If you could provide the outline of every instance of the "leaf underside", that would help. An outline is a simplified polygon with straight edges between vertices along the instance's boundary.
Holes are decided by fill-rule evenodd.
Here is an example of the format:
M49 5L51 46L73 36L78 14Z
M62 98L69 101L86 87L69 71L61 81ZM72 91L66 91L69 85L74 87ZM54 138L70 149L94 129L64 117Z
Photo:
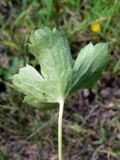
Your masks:
M18 74L16 74L12 77L13 83L19 91L23 92L25 95L24 101L32 105L37 107L42 110L53 109L58 106L57 104L60 100L64 100L74 92L80 89L93 87L94 83L101 77L102 72L109 60L108 47L107 43L102 43L95 45L95 46L91 43L81 50L75 62L73 60L71 54L69 45L67 40L62 33L55 29L52 30L46 27L45 28L39 29L32 33L30 37L30 42L28 45L30 51L35 57L40 65L41 69L41 75L37 70L31 66L27 64L25 67L21 68Z

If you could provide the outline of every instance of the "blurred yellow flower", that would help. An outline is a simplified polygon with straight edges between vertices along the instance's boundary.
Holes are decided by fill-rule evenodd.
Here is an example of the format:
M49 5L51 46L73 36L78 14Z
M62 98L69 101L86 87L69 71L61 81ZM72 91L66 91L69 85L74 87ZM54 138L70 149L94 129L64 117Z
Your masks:
M101 27L100 23L96 22L98 23L93 23L90 27L91 31L96 32L94 33L99 33L101 31Z

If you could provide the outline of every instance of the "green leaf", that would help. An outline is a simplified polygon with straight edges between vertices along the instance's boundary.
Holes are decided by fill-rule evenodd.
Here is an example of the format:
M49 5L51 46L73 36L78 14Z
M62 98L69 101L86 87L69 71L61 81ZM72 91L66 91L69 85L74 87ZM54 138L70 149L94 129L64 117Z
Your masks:
M57 103L60 99L64 99L67 95L67 91L69 83L70 78L71 80L72 70L72 65L73 63L70 50L69 45L65 37L60 32L55 29L52 30L52 31L48 28L43 28L45 29L40 29L36 31L30 36L30 40L31 44L29 44L29 48L31 52L35 55L36 59L38 59L39 62L41 67L41 73L43 77L47 80L54 81L53 86L55 86L54 82L55 84L56 82L56 89L60 92L54 97L57 98Z
M101 75L102 72L107 63L109 58L108 51L108 45L103 43L93 46L91 43L82 49L74 63L72 58L69 45L67 40L62 33L55 29L52 30L46 27L44 27L33 32L30 37L28 46L30 51L35 57L40 65L40 73L34 68L28 64L24 67L20 69L19 73L12 77L13 83L19 91L23 92L25 95L24 101L31 105L38 107L40 110L44 110L56 108L57 104L62 100L64 101L71 93L80 89L85 88L91 88Z
M31 53L35 56L39 63L41 67L41 74L38 73L32 66L28 65L20 70L19 74L13 76L13 82L17 89L24 93L28 97L27 99L27 103L29 98L31 101L31 105L32 103L39 104L40 106L40 102L44 103L49 102L54 103L58 102L62 99L65 99L67 96L69 87L71 82L72 70L73 61L72 59L70 50L68 42L62 33L61 33L55 29L51 30L50 29L45 27L45 28L37 30L31 34L30 38L30 42L28 46ZM36 103L31 99L34 99L38 102Z
M86 47L82 49L78 55L78 56L74 64L73 69L73 81L72 85L71 92L74 92L80 89L87 88L92 88L96 81L101 77L103 69L104 69L107 64L109 59L108 48L108 44L106 43L101 43L94 46L93 45L92 43L91 43L86 46Z
M120 72L120 58L115 65L113 69L113 73L115 74Z
M56 103L41 103L41 101L37 99L33 98L35 97L25 96L24 101L24 102L28 103L28 104L36 107L41 111L45 111L54 109L58 107L59 105Z

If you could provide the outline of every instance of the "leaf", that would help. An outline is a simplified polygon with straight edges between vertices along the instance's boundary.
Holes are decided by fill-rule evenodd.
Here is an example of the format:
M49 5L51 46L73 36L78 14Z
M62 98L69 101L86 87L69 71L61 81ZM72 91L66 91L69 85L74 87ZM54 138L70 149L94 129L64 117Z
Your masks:
M87 88L92 88L96 81L101 77L103 69L104 69L107 64L109 59L108 48L108 44L106 43L101 43L94 46L93 46L92 42L85 47L85 48L81 50L74 64L73 69L73 81L71 89L71 93L72 93L80 89Z
M40 100L33 98L35 97L25 96L24 101L25 102L29 104L30 105L35 106L41 111L45 111L54 109L58 107L58 104L56 103L41 103L41 101L38 101Z
M56 95L55 97L57 96L57 101L66 97L68 87L67 87L69 83L68 83L71 77L72 71L72 63L73 63L70 51L69 45L66 39L60 32L55 29L54 28L52 32L49 28L43 28L45 29L40 29L34 32L34 34L30 37L30 41L31 43L29 46L30 51L35 55L36 59L38 59L39 62L41 67L41 73L46 80L48 80L48 79L53 81L56 83L56 87L59 91L59 95ZM53 85L55 85L54 82Z
M113 69L113 73L115 74L120 72L120 58L116 63Z
M67 97L69 86L71 81L72 71L73 60L72 59L70 50L69 45L64 35L55 29L51 30L50 29L45 27L45 28L37 30L31 34L30 38L29 49L36 58L38 61L41 67L41 74L38 73L32 66L28 65L20 70L19 74L13 76L13 82L17 89L24 93L26 96L27 94L27 99L25 98L27 102L31 100L31 104L39 104L40 106L40 102L44 103L49 102L54 103L58 102L62 99L64 99Z
M14 85L18 88L17 89L21 91L27 95L31 96L37 99L38 99L38 96L41 102L48 101L54 102L55 100L52 94L50 93L49 88L50 82L45 80L44 79L32 66L28 65L26 65L26 67L21 68L19 72L20 73L13 76L13 81Z
M63 101L71 94L75 91L84 88L91 88L101 75L102 72L108 61L109 57L108 52L108 48L107 44L102 43L94 46L93 47L92 42L83 49L82 49L74 63L72 58L69 45L67 40L64 35L55 29L52 30L46 27L39 29L32 33L30 37L28 46L30 51L35 57L40 65L41 73L40 73L34 68L28 64L24 67L20 69L19 73L12 77L13 83L19 91L23 92L25 95L24 101L31 105L38 107L40 110L44 110L56 108L57 104L62 100Z

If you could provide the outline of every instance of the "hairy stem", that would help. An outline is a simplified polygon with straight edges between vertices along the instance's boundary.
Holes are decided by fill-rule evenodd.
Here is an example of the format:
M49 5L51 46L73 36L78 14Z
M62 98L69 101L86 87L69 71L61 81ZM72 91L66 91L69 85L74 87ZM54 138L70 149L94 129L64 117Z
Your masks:
M62 99L59 103L59 112L58 125L58 148L59 160L62 160L62 124L63 112L64 106L64 102Z

